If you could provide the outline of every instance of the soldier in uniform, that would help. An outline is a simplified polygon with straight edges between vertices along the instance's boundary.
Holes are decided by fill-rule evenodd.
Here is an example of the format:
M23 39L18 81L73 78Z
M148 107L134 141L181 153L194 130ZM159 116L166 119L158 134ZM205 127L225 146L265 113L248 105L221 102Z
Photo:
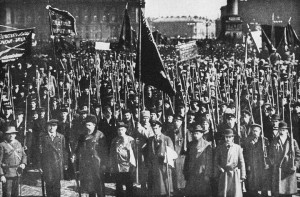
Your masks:
M132 175L133 169L136 165L135 157L133 152L134 140L131 136L126 135L127 127L128 127L125 123L121 122L117 123L118 137L114 138L112 142L110 156L111 165L112 171L113 172L117 173L116 176L116 195L117 197L122 196L123 186L124 183L126 186L126 196L130 197L133 196L133 179Z
M0 179L3 184L3 196L8 197L18 197L18 190L19 178L21 175L22 170L24 170L27 163L27 157L23 148L20 142L16 138L17 131L14 126L8 126L5 135L5 139L0 145Z
M204 131L200 124L196 124L192 131L193 141L189 144L186 157L184 170L187 181L185 191L186 196L191 197L208 197L212 196L210 183L210 178L212 178L213 172L213 163L212 148L211 143L203 139L203 135Z
M57 128L58 120L52 119L47 122L47 132L40 133L39 147L40 153L39 161L40 169L43 175L46 185L46 190L47 196L56 197L60 197L60 190L61 186L59 181L63 179L63 170L67 168L67 156L65 148L65 139L63 135L57 132Z

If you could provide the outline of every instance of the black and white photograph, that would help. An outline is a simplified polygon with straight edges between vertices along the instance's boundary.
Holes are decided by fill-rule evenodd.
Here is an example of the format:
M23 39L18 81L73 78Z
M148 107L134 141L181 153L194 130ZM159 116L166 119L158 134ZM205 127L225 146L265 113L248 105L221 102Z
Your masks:
M0 197L296 197L300 195L300 0L0 0Z

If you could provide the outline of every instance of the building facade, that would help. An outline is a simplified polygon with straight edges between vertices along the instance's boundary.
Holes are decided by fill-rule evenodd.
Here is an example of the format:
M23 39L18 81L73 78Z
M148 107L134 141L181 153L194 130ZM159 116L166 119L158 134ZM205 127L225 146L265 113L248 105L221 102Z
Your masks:
M118 40L119 35L124 15L124 11L127 1L128 3L128 10L131 21L133 27L136 28L138 20L137 19L138 13L137 4L137 0L61 0L0 0L0 24L4 24L7 26L21 29L24 28L30 28L35 27L36 39L38 41L45 41L49 40L50 34L50 30L48 14L48 10L46 9L46 5L50 5L53 7L70 12L76 18L76 26L78 37L83 40L104 41L108 41L112 42ZM2 25L0 31L7 31L12 29L5 29Z
M272 25L272 16L274 13L274 19L273 21L276 26L286 26L291 17L291 24L295 30L298 35L300 35L300 0L228 0L228 2L235 1L235 7L238 11L238 14L243 22L243 29L244 33L247 30L246 25L249 24L250 26L261 25ZM221 18L223 18L226 12L224 11L227 9L228 5L221 8ZM225 21L222 21L222 22L224 26Z
M188 16L172 16L168 17L163 17L154 19L151 24L152 24L152 30L157 30L163 35L173 38L199 39L203 39L207 38L212 39L216 37L216 28L215 21L203 17L193 16L194 17Z

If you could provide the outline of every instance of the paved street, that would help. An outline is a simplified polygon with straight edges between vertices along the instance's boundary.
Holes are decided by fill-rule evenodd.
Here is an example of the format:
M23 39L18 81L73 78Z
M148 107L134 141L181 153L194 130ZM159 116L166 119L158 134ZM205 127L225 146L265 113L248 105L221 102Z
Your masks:
M41 197L42 196L41 183L39 175L39 173L35 172L31 172L33 173L27 173L22 180L22 196L27 197L33 197L37 196ZM61 184L62 184L61 195L63 197L74 197L79 196L77 192L76 191L76 184L75 180L70 180L72 181L62 181ZM105 183L106 189L106 196L114 196L115 190L115 184L111 184ZM87 197L88 195L83 193L82 197ZM298 174L298 179L300 176L300 174ZM300 196L300 195L298 195L296 196Z
M22 196L30 197L37 196L42 196L41 182L40 180L39 173L35 172L30 172L32 173L27 173L22 180ZM61 181L62 188L61 191L61 196L64 197L74 197L79 196L77 192L76 191L76 183L75 179L70 181ZM115 186L115 184L105 184L106 188L106 192L107 196L114 196ZM83 193L82 197L87 197L88 195Z

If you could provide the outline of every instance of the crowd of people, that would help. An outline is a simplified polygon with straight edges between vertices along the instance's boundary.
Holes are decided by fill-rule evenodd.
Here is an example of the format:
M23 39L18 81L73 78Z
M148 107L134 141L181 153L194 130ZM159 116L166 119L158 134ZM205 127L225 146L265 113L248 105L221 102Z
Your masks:
M46 184L47 196L60 196L60 180L76 179L78 191L87 193L91 196L105 196L105 182L116 182L116 196L216 196L220 197L263 196L291 196L297 193L297 184L296 173L300 163L299 136L300 120L298 47L288 50L280 55L277 51L269 52L265 46L260 54L251 46L246 53L244 44L231 45L215 41L205 41L198 43L199 53L197 57L180 61L171 47L167 46L161 48L166 74L176 92L175 96L171 97L155 87L139 83L134 74L136 64L135 54L127 52L62 53L54 59L47 56L25 59L3 66L1 72L0 171L3 192L5 196L17 196L19 180L23 173L38 170L42 175L42 179ZM134 189L134 183L140 186L140 192ZM127 191L122 191L125 184Z

